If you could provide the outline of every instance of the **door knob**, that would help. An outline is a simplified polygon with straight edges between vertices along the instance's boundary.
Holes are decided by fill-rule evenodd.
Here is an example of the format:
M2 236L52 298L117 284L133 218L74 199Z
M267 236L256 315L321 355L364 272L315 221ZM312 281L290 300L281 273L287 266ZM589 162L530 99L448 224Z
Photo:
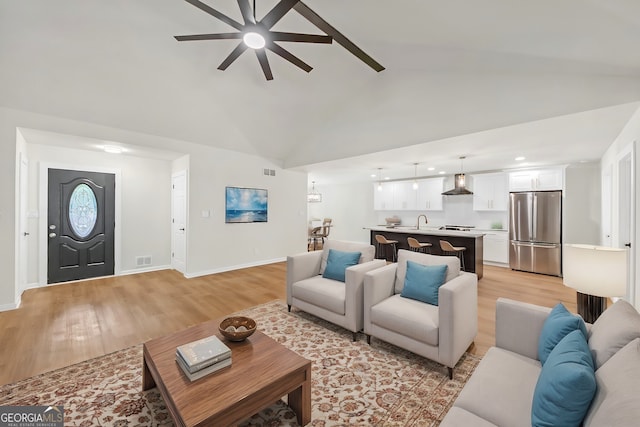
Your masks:
M23 236L28 236L31 234L28 232L23 232Z
M179 231L185 231L185 228L179 228Z
M49 233L49 237L52 238L56 237L56 233Z

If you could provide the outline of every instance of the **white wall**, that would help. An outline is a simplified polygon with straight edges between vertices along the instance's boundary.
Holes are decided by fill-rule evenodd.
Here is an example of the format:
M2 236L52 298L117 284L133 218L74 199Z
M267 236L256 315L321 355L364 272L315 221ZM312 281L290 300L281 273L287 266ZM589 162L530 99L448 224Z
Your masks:
M285 171L272 162L258 157L120 129L0 107L0 201L0 235L13 237L0 239L0 269L3 279L0 283L0 310L15 308L20 298L17 291L16 242L18 231L16 224L17 194L16 166L17 160L16 130L20 127L159 149L171 150L188 156L180 162L161 164L165 172L168 198L171 170L185 165L189 166L189 208L188 253L190 257L187 275L192 276L285 259L286 255L306 250L307 178L305 173ZM224 189L227 185L265 188L269 190L269 222L261 224L225 224L223 215L224 207ZM143 217L144 213L154 212L155 201L135 190L125 197L140 197L145 203L145 212L135 212ZM155 238L148 234L142 238L137 238L132 251L123 249L123 260L140 251L141 240ZM276 169L276 177L261 176L263 168ZM203 209L211 209L213 214L210 218L202 218L201 213ZM169 219L162 233L166 233L165 241L170 241ZM140 171L148 171L152 162L141 167ZM160 217L167 217L163 207ZM132 226L141 225L133 219ZM167 213L171 202L167 202Z
M264 159L224 150L195 146L190 148L188 220L188 250L187 277L283 260L290 254L305 251L307 231L306 184L307 177L305 173L287 171ZM268 223L225 224L225 186L262 188L268 190ZM266 168L275 170L275 176L265 176L262 171ZM202 217L203 210L210 211L210 217Z
M568 243L573 243L597 245L600 241L601 215L601 184L600 163L594 162L585 164L570 165L565 170L565 185L563 209L563 242Z
M373 194L371 184L367 182L337 184L329 185L316 182L316 190L322 194L322 203L308 203L308 209L309 219L315 218L322 219L326 217L333 219L329 239L353 241L368 243L370 239L368 230L362 228L377 224L377 214L373 210Z

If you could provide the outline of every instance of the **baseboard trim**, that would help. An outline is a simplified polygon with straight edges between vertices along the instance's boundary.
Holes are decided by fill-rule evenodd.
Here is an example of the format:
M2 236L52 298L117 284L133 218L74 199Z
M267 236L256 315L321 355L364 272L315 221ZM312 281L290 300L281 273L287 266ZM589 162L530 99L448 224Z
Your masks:
M132 275L133 274L152 272L157 271L171 269L171 265L165 265L161 266L155 266L144 268L139 268L128 270L123 270L119 272L116 276Z
M19 308L19 307L21 303L21 299L19 296L14 303L10 304L4 304L0 305L0 312L13 310Z
M484 259L483 264L487 265L496 266L494 267L510 268L508 263L504 263L489 261L485 260Z
M260 266L274 263L286 261L286 257L267 260L263 260L250 263L240 264L231 266L227 266L209 270L192 273L184 273L184 277L188 279L209 275L214 274L242 269L247 268Z

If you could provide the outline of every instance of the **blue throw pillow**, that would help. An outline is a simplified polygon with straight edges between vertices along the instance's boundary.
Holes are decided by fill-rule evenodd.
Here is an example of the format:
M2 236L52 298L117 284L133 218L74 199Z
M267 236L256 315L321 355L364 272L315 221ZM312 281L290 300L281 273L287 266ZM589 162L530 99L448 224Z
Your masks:
M566 309L562 303L558 303L552 310L543 325L539 339L538 346L538 356L543 366L549 354L560 340L569 333L575 330L581 330L586 340L588 336L585 324L582 318L571 313Z
M361 252L345 252L332 249L329 249L327 263L322 277L330 279L345 282L346 268L357 264L361 256Z
M407 267L404 286L400 296L420 301L437 306L439 302L438 297L439 287L444 283L447 272L447 265L425 265L411 261L407 261Z
M535 388L532 404L531 422L533 427L549 427L554 426L563 427L580 426L591 404L597 388L593 360L587 341L581 331L575 330L567 335L554 347L542 369Z

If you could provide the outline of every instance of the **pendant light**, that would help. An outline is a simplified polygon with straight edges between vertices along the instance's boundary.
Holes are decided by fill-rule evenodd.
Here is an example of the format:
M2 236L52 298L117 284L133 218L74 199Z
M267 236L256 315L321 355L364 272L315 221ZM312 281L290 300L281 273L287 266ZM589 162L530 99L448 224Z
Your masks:
M312 187L311 191L307 194L307 201L310 203L317 203L322 202L322 195L315 188L315 181L312 181Z
M383 190L382 185L381 176L381 172L382 168L378 168L378 182L377 189L378 191L382 191Z
M466 179L465 175L463 171L463 161L466 157L461 155L459 158L461 162L461 172L454 175L454 188L442 193L442 195L471 195L474 193L466 188Z
M417 180L417 169L418 163L414 163L414 178L413 187L412 185L413 190L418 190L419 186Z

